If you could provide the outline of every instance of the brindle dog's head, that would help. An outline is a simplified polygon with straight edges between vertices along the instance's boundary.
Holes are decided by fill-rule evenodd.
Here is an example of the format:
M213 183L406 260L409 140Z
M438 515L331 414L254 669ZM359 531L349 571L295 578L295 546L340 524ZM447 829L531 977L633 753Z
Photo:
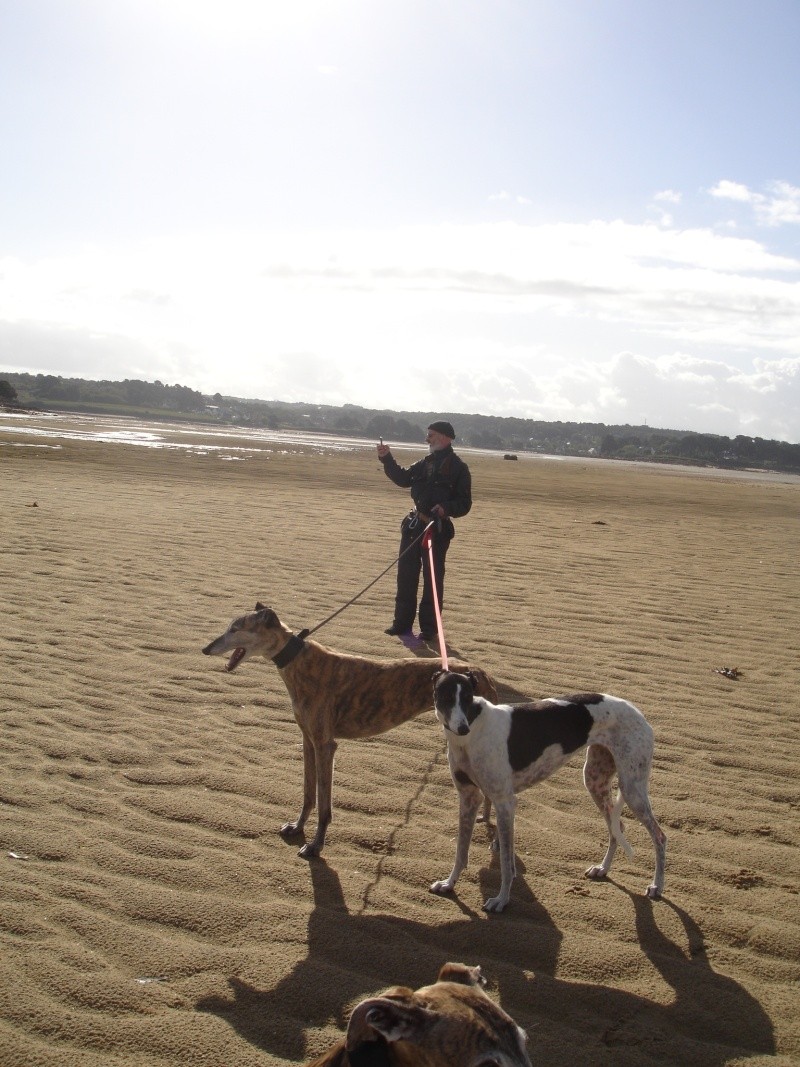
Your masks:
M274 657L283 647L291 634L272 609L258 602L254 611L233 620L226 632L206 646L202 651L206 655L217 656L231 654L225 669L232 672L240 663L254 655L260 655L270 658Z
M345 1042L351 1063L366 1061L365 1055L372 1047L377 1054L380 1046L386 1046L385 1060L379 1057L367 1061L404 1065L423 1064L427 1067L532 1067L526 1049L526 1036L513 1019L489 998L483 988L485 982L479 968L457 963L443 965L435 984L414 991L406 987L395 987L384 994L361 1002L352 1012ZM334 1062L324 1057L318 1063Z
M481 707L475 700L475 691L479 684L477 676L473 672L461 673L442 670L434 673L434 700L436 716L445 729L451 733L460 736L466 736L469 732L472 724L480 713Z

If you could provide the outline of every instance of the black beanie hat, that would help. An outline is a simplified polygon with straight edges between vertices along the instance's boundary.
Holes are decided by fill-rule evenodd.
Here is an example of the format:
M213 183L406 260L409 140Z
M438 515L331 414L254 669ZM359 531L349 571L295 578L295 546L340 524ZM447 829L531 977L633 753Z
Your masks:
M452 424L446 421L438 421L430 424L428 429L433 430L448 437L452 440L456 437Z

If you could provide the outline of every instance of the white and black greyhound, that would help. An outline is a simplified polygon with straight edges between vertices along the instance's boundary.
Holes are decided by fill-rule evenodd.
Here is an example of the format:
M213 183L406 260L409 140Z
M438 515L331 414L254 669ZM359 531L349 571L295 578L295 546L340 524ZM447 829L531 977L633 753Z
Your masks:
M654 900L663 894L666 838L652 812L647 788L653 757L653 731L641 712L629 702L604 694L581 694L512 705L496 705L476 694L471 675L443 670L434 675L434 699L437 718L444 728L451 774L459 796L459 830L454 868L448 877L431 885L432 893L449 894L467 863L472 834L483 793L495 806L502 879L499 895L487 899L483 907L488 912L502 911L508 903L515 872L514 841L515 794L553 774L578 750L587 747L584 775L585 786L605 818L609 834L608 849L601 863L586 870L586 877L599 880L607 876L619 844L630 858L633 852L624 836L620 813L625 803L648 831L654 843L656 858L654 880L645 893ZM615 801L612 797L612 783L616 772L620 791Z

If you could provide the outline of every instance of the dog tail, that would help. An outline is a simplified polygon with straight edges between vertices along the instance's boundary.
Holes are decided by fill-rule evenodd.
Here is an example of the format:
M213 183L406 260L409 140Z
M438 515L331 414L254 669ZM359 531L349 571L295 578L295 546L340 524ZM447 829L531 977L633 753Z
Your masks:
M625 837L622 828L620 817L621 812L625 802L623 795L620 790L610 814L611 822L611 830L613 835L617 842L623 849L627 858L632 860L633 854L633 849Z

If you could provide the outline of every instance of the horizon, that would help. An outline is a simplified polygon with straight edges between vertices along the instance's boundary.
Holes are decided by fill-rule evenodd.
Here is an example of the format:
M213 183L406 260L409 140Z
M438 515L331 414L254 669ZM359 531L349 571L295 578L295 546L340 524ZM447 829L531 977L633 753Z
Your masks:
M791 136L800 108L796 55L800 7L794 0L770 0L755 10L746 0L678 0L667 9L653 0L508 0L495 4L402 0L300 0L292 5L263 0L79 0L67 6L0 2L5 18L0 50L0 134L6 147L0 194L14 209L0 225L0 363L9 372L92 379L172 381L204 393L256 399L398 411L495 412L494 417L690 429L679 431L800 442L800 144Z
M216 390L212 392L201 392L203 400L213 400L216 396L239 404L304 406L311 407L329 407L333 410L342 410L349 407L368 413L385 414L390 416L463 418L512 419L527 420L526 416L508 415L497 415L487 411L443 411L439 409L417 409L377 408L349 403L339 404L326 404L301 399L290 401L260 398L254 396L242 397ZM574 424L578 426L600 425L610 430L617 429L648 430L658 434L699 435L715 436L734 441L735 437L724 434L716 434L690 428L671 427L648 423L607 423L594 420L551 419L543 420L529 419L547 424ZM45 410L46 414L86 414L89 418L93 413L80 411L81 401L77 401L78 407L64 410L59 409ZM307 432L346 438L354 431L326 430L308 430ZM133 419L141 419L145 417L139 414L127 416L122 412L96 413L98 417L129 417ZM127 379L89 379L75 378L76 381L105 383L110 382L124 383ZM155 380L144 384L160 384L166 388L185 387L182 382L162 382ZM415 442L397 440L396 445L407 448L418 447ZM775 438L763 438L759 435L741 435L747 437L756 437L766 441L779 440ZM424 431L421 424L420 446L424 445ZM791 445L800 445L800 441L785 441ZM0 367L0 381L5 372ZM299 426L293 429L303 432ZM285 430L292 433L292 427Z

